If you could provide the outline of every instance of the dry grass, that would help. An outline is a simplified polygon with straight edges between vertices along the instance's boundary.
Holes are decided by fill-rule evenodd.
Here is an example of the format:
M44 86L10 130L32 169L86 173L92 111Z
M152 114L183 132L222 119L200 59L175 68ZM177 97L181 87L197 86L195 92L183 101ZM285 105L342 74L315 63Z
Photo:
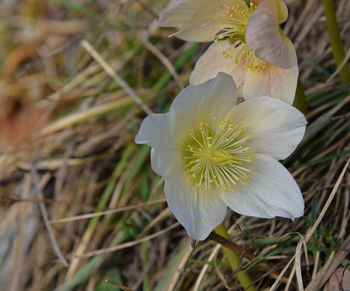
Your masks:
M133 141L141 121L150 110L163 113L186 82L195 61L206 48L208 44L192 44L168 37L169 31L157 27L157 15L168 1L143 0L103 1L30 0L26 1L4 1L0 3L0 60L1 66L0 149L0 290L123 290L172 290L192 253L191 241L166 206L162 191L163 180L150 170L148 146L136 146ZM251 255L243 262L261 291L276 284L278 290L296 290L303 285L306 290L319 290L340 264L349 269L350 259L349 199L350 175L346 171L350 148L349 118L350 84L342 85L337 76L326 82L335 70L319 0L288 0L290 17L284 29L294 42L298 52L301 75L308 97L308 129L304 140L293 155L284 162L302 187L306 205L305 216L293 222L280 218L268 220L240 216L230 211L226 219L234 241ZM234 277L217 245L209 240L197 244L181 285L181 290L212 290L239 289ZM350 1L338 0L336 5L346 49L350 49ZM107 279L120 285L106 284Z

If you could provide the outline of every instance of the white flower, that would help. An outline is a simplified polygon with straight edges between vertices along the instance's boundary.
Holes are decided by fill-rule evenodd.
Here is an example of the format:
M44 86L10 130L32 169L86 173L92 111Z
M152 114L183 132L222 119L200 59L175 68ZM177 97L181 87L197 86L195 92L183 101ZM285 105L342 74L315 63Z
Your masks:
M292 105L295 95L298 73L297 57L292 43L282 32L279 25L287 20L288 12L285 3L281 0L251 0L248 7L244 0L177 0L171 2L168 6L160 15L160 25L165 26L174 26L180 28L174 35L186 41L214 42L197 62L195 68L190 77L190 84L195 85L208 80L216 76L218 72L224 72L231 75L244 98L247 99L260 96L269 96L281 99Z
M223 221L228 206L233 210L243 215L267 218L278 216L292 218L303 216L304 204L300 189L291 175L278 160L287 158L294 150L304 135L306 123L305 117L297 109L282 101L269 97L254 98L235 106L237 89L231 76L220 72L217 77L201 84L187 87L176 97L167 114L151 114L142 123L140 130L135 139L138 144L148 144L152 147L151 154L151 164L154 171L165 178L165 195L170 209L192 238L199 240L205 239L213 229Z

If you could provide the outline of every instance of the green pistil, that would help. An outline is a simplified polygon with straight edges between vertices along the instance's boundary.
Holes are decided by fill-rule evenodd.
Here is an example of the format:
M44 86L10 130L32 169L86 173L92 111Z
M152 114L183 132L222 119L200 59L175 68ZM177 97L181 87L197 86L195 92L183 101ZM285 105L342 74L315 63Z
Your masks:
M237 185L245 185L251 171L249 166L253 161L252 152L252 148L247 144L250 137L246 135L243 127L238 124L232 124L227 120L218 122L214 117L211 125L201 122L198 128L194 132L190 132L187 139L182 145L185 168L185 172L191 179L197 188L203 188L206 192L213 188L234 192Z

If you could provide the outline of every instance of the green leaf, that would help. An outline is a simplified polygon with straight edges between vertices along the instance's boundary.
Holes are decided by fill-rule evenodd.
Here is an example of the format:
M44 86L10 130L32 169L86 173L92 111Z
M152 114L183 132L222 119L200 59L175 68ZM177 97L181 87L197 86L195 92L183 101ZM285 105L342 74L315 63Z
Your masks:
M107 280L123 285L120 274L119 270L116 268L111 268L101 280L98 284L95 290L96 291L117 291L121 290L121 289L113 285L107 283L106 280Z

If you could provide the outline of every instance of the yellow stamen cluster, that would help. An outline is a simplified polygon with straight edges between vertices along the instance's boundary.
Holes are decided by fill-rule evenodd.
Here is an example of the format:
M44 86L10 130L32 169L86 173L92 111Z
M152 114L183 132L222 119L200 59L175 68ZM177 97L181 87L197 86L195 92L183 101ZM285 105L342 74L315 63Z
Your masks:
M256 58L255 52L246 45L245 36L246 28L250 18L256 7L254 3L250 2L249 7L244 0L239 0L239 4L231 5L226 5L226 16L225 22L220 22L220 31L213 37L212 41L216 42L220 40L229 40L233 50L223 51L223 56L230 61L226 64L230 67L232 63L236 65L240 63L242 64L242 70L249 69L258 72L266 68L266 63L257 57ZM219 20L215 17L211 20L215 22Z
M191 179L196 187L209 191L213 187L226 191L230 191L234 192L237 185L245 185L251 171L249 166L253 161L252 153L255 151L247 144L251 136L247 136L243 126L231 123L227 120L219 121L214 117L211 124L201 122L196 130L189 133L188 137L182 146L186 173Z
M222 53L225 59L230 60L230 61L231 62L227 63L228 68L230 66L232 62L237 65L240 64L242 65L242 70L248 69L259 72L267 67L266 66L266 62L263 61L257 57L256 56L254 51L248 47L243 43L240 44L240 45L234 48L234 50L223 51Z

